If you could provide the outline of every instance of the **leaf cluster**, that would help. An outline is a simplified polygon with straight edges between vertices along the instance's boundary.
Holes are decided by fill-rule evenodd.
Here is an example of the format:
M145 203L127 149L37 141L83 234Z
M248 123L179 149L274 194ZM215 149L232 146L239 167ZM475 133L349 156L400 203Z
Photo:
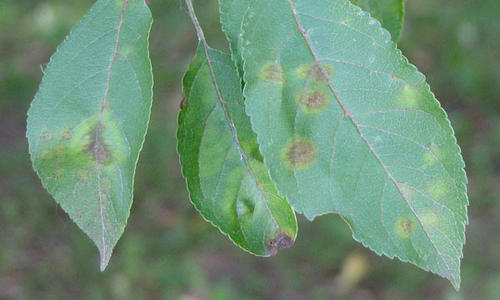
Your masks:
M432 93L424 77L398 50L396 44L402 28L404 4L402 0L373 1L369 0L219 0L222 27L230 46L230 55L209 48L190 1L186 0L200 42L197 52L183 79L184 100L178 118L178 152L190 199L202 216L244 250L259 256L273 256L281 249L293 246L297 233L296 212L311 220L320 215L335 213L341 215L352 231L353 238L379 254L405 261L449 279L457 289L460 282L460 265L467 221L466 179L463 160L447 116ZM148 52L148 37L152 19L144 0L99 0L58 49L45 71L45 76L28 114L28 137L33 164L45 187L82 230L95 242L101 254L101 270L106 267L114 246L124 230L132 202L134 173L149 121L152 96L152 75Z

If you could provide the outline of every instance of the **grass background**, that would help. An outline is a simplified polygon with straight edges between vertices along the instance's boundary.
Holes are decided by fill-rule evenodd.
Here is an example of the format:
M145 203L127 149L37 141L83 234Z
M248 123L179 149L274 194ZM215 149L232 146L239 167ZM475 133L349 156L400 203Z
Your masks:
M98 251L43 189L31 167L25 136L26 113L42 75L42 68L73 25L83 16L92 4L92 0L0 0L0 299L354 299L499 299L500 279L500 112L500 9L497 0L408 1L404 31L399 45L407 57L428 77L428 81L450 117L465 159L469 178L470 216L462 270L462 289L457 293L447 281L408 264L375 255L352 240L347 226L336 216L328 215L308 224L301 216L299 235L295 246L270 259L254 257L240 250L200 217L188 200L175 149L176 116L181 98L181 77L195 51L196 38L181 0L152 0L151 6L155 20L151 40L151 53L155 78L155 97L150 129L138 167L134 202L128 227L116 248L108 269L102 274L98 269ZM197 8L209 41L216 48L227 50L227 45L220 30L216 0L197 1Z

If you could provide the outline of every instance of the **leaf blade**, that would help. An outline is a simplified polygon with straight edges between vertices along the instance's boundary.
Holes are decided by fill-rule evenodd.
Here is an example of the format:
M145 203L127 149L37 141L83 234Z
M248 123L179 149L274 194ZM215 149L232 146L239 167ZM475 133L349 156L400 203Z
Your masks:
M150 12L144 1L136 0L117 1L113 0L101 0L96 3L89 12L75 27L53 56L45 71L44 78L28 112L28 125L27 134L33 166L47 190L75 222L95 243L101 255L100 269L105 270L115 245L123 232L129 215L132 202L135 168L144 140L149 120L152 97L152 74L148 51L148 41L152 20Z
M183 174L187 181L191 201L203 217L223 233L229 236L234 243L250 253L260 256L275 255L279 248L287 248L293 245L297 232L297 225L295 215L285 200L279 197L258 152L255 135L252 131L243 107L243 101L237 72L229 56L207 48L216 79L212 79L204 46L200 44L197 54L184 78L185 103L179 115L178 148ZM216 91L215 81L219 87L223 99L219 99L219 95Z
M378 253L410 262L449 279L456 288L459 284L459 268L465 236L467 198L466 194L464 164L448 119L426 83L424 76L401 55L385 30L381 29L379 23L345 0L327 1L276 1L271 2L255 0L243 24L243 51L246 109L258 138L261 151L281 194L287 198L297 212L303 213L310 219L326 213L339 211L353 228L353 237Z

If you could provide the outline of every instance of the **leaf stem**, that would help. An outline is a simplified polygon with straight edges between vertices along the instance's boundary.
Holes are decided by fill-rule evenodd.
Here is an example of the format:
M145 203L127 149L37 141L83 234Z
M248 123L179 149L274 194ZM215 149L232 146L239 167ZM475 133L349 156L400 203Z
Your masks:
M195 28L199 41L204 45L205 49L209 48L204 35L203 31L196 15L193 7L192 0L185 0L189 13L191 19Z

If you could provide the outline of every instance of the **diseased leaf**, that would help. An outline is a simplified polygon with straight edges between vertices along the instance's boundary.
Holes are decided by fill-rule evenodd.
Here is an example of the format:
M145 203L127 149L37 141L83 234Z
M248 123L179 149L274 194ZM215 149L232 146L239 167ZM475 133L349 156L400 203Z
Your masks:
M246 109L258 138L261 152L281 195L285 196L297 212L303 213L310 219L322 214L339 212L350 225L354 238L379 254L396 257L447 278L458 288L460 281L460 264L467 220L466 179L463 160L447 116L425 82L425 78L396 48L389 35L374 19L346 0L254 0L246 14L243 26L244 93Z
M210 49L207 51L216 79L212 78L204 46L200 44L198 51L184 78L184 91L186 99L179 116L178 147L183 174L187 181L191 201L206 220L210 222L230 237L235 244L252 253L261 256L275 255L278 249L292 246L297 233L297 225L294 212L285 200L278 196L258 149L257 140L244 109L242 94L236 70L229 56Z
M351 0L352 3L360 7L364 10L370 13L372 17L376 18L377 20L381 22L382 26L390 32L394 42L398 41L403 27L404 9L404 0Z
M148 38L152 20L150 12L143 0L99 0L90 11L74 28L66 40L61 44L49 63L39 90L28 113L28 126L27 135L33 164L44 186L79 227L92 239L99 249L101 258L101 270L105 269L111 256L112 250L123 232L129 215L132 202L134 173L149 121L152 96L152 74L148 51Z

